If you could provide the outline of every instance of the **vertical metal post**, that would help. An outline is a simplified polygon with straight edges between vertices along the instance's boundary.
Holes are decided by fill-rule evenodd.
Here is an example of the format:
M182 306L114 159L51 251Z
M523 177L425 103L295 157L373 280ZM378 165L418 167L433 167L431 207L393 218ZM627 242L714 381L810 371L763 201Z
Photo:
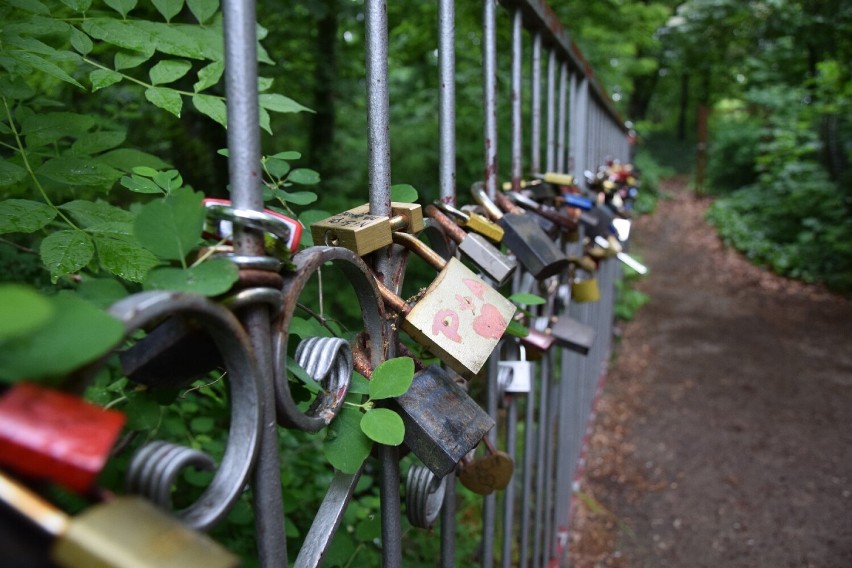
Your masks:
M541 173L541 59L542 37L541 32L535 32L533 36L532 52L531 93L531 159L530 166L532 174L537 174Z
M576 106L576 134L575 167L576 174L578 181L583 179L583 173L589 166L587 160L587 133L589 100L588 93L588 78L584 76L577 81Z
M523 18L521 8L516 8L513 14L512 39L512 93L511 108L512 112L511 119L512 133L511 176L512 190L519 191L522 174L522 154L523 150L522 131L522 70Z
M229 159L229 178L233 203L236 208L262 210L259 119L257 81L256 34L255 0L225 0L223 4L225 63ZM274 401L269 312L265 304L247 307L242 319L254 347L261 387L262 423L258 456L252 479L252 491L255 514L256 546L260 565L266 567L287 565L287 559L276 418ZM255 232L238 230L235 238L237 251L247 256L264 255L263 236Z
M483 568L490 568L494 563L495 530L496 524L496 495L492 494L483 498L483 539L482 562ZM498 417L498 390L497 386L498 368L498 353L494 353L488 360L488 377L486 410L491 417ZM497 429L493 428L487 435L490 441L496 446L497 438Z
M483 36L484 40L483 53L483 92L484 124L484 186L489 197L493 198L498 188L497 135L497 68L496 45L496 0L483 0Z
M565 172L576 175L575 160L577 137L576 127L575 123L576 119L575 108L577 103L576 98L576 93L577 73L573 72L569 72L569 80L568 93L569 101L567 114L569 122L568 127L568 135L567 160Z
M514 542L514 524L515 477L509 483L504 492L503 516L502 567L507 568L512 567L512 550ZM514 462L517 463L517 401L514 395L509 395L506 413L506 442L507 452Z
M546 138L546 155L545 168L547 172L551 172L555 171L556 141L556 136L555 132L556 126L556 53L555 49L551 48L548 54L547 81L547 115Z
M567 118L566 111L567 93L566 95L568 70L567 63L563 61L560 65L559 72L558 112L557 125L556 162L555 166L557 171L561 172L565 172L566 139L566 126Z
M388 78L388 36L387 6L385 0L365 0L367 106L369 201L371 215L390 216L391 210L390 202L391 168ZM402 562L400 503L399 498L400 476L398 452L396 447L379 445L378 450L380 465L380 491L382 522L382 553L384 566L400 566ZM395 259L390 255L376 254L375 267L377 274L393 290L397 287L390 277L394 269ZM396 336L391 336L388 356L395 356Z
M454 49L455 27L455 19L454 0L439 0L438 14L439 24L439 38L438 59L439 77L439 134L440 138L439 159L439 175L440 197L443 202L454 205L456 200L456 141L455 137L456 115L455 86L455 53Z
M529 553L530 527L531 523L530 514L530 508L532 497L532 477L534 460L533 459L536 454L534 433L535 415L535 385L531 385L531 389L527 394L525 412L524 449L524 457L521 505L521 525L520 562L519 566L528 566Z

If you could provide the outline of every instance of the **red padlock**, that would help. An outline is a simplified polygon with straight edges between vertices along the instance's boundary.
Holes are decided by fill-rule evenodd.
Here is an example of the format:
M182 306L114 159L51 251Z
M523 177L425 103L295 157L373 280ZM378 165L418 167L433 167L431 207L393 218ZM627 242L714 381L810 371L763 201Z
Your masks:
M26 383L17 383L0 398L0 463L26 476L51 481L69 489L82 493L88 490L104 466L125 422L125 417L121 412L104 409L73 395Z

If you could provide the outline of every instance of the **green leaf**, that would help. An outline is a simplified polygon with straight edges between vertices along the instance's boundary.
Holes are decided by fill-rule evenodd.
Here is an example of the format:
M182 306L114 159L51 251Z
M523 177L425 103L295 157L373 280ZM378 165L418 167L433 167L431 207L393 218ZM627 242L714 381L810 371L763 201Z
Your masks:
M348 391L349 394L354 394L369 395L369 381L361 374L353 371L350 384Z
M412 186L408 184L397 184L391 186L391 200L393 201L409 203L413 203L417 201L419 196L417 190Z
M179 118L182 106L182 99L180 94L177 90L161 87L151 87L145 90L145 96L147 100L156 106L172 113Z
M294 192L289 192L279 189L273 191L274 196L286 202L293 204L302 206L310 204L316 201L318 197L315 193L306 191Z
M115 238L109 235L103 235L93 234L93 238L97 249L99 263L102 268L113 274L131 282L142 282L148 271L159 263L158 259L149 251L143 248L131 239L123 238Z
M116 147L122 144L126 138L126 130L117 130L115 131L101 131L82 134L74 143L71 148L72 152L78 156L96 154Z
M154 38L144 30L129 22L120 21L112 18L88 18L82 22L81 28L93 38L133 51L151 55L155 48Z
M381 408L373 408L365 413L362 418L360 424L361 429L371 440L385 445L394 446L400 445L403 442L405 430L404 424L400 416L395 412L389 409Z
M134 233L140 244L161 258L168 260L182 260L199 241L205 217L205 211L201 204L203 194L195 192L188 188L181 188L172 192L168 197L144 205L135 220Z
M108 165L124 172L131 172L134 167L141 166L146 166L158 170L167 168L170 165L154 155L134 149L128 148L123 148L108 152L99 156L98 159L101 163Z
M541 305L547 301L543 298L534 294L518 292L511 295L508 298L511 302L522 305Z
M80 296L101 309L106 309L115 302L127 296L127 292L121 283L111 278L85 278L80 284L77 291Z
M60 209L68 212L75 221L85 228L91 227L109 222L126 223L128 224L132 222L134 217L130 212L114 206L102 201L97 201L75 200L61 205Z
M119 70L128 69L136 67L151 58L154 53L152 49L150 52L146 51L145 53L132 51L131 52L121 51L116 52L114 59L114 69Z
M329 331L319 323L316 319L312 318L307 319L296 316L292 318L289 332L303 339L316 336L321 337L330 337L331 335Z
M220 124L224 127L227 127L227 111L225 102L219 98L209 95L197 94L192 97L192 103L197 110Z
M271 127L271 122L269 113L263 108L258 108L259 118L259 126L265 131L271 135L273 133Z
M177 170L169 170L164 172L155 172L152 178L154 182L168 194L174 190L182 186L183 181Z
M37 0L6 0L8 4L17 8L36 14L48 16L50 15L49 9L41 2Z
M0 160L0 187L10 185L18 182L27 177L28 173L25 168L7 160Z
M153 268L144 279L143 287L148 290L170 290L195 293L208 296L215 296L227 292L239 277L239 271L236 265L224 258L216 258L204 262L197 266L186 269L171 267Z
M152 84L157 85L170 83L179 79L185 75L190 70L192 66L190 62L183 60L162 60L149 69L149 74Z
M151 0L154 5L167 22L171 21L172 18L180 12L183 6L184 2L183 0Z
M90 73L89 78L92 85L92 91L94 92L98 90L109 86L119 82L123 79L123 75L114 71L102 69L96 69Z
M283 95L277 94L259 94L259 105L263 108L273 112L288 113L293 113L306 111L313 112L312 110Z
M199 70L197 74L198 80L193 87L196 92L202 91L216 84L220 80L224 70L224 61L214 61Z
M93 127L95 123L93 116L69 112L46 112L31 115L21 120L21 133L26 136L27 145L31 147L40 146L52 143L61 138L69 136L80 136Z
M40 56L30 52L22 51L8 51L9 55L14 59L28 66L38 70L62 81L67 82L85 90L84 86L54 63L45 59ZM72 54L72 52L56 52L66 54Z
M125 333L121 322L72 294L62 294L49 299L53 306L53 316L34 333L7 341L0 351L0 379L13 381L25 378L32 380L64 374L102 355L118 343ZM80 332L83 325L86 332Z
M343 473L352 474L356 472L369 454L372 447L372 442L360 429L361 411L345 406L328 428L328 434L323 446L323 451L330 464Z
M136 6L138 0L104 0L105 3L119 13L123 17L121 18L126 18L127 14Z
M297 160L301 158L301 153L294 151L286 151L284 152L280 152L268 157L268 158L272 158L282 160L290 161Z
M320 177L316 171L305 168L298 168L291 171L287 177L287 181L295 184L304 185L313 185L319 183Z
M25 233L32 233L44 227L56 217L57 213L52 207L40 202L18 199L8 199L0 203L0 234L20 232Z
M5 341L34 331L46 323L54 313L53 305L45 298L29 287L17 284L1 284L0 289L0 344Z
M91 0L61 0L62 3L76 11L81 13L85 12L89 8L91 4Z
M128 417L126 427L131 430L150 432L156 428L160 422L162 412L162 408L156 400L154 393L146 391L132 391L127 393L127 403L123 410Z
M288 357L286 365L288 371L302 383L309 392L313 393L319 393L322 389L320 385L300 366L293 359Z
M0 78L0 95L13 99L17 99L21 100L29 98L33 96L35 92L26 82L23 78L15 76L12 77L4 76Z
M86 160L69 156L64 156L48 160L37 169L36 173L55 181L74 186L95 186L109 189L121 176L121 172L99 161L92 159Z
M120 180L121 185L134 192L146 194L162 194L163 190L155 183L151 180L134 174L131 176L123 176Z
M525 337L529 334L529 330L524 326L515 320L511 320L505 332L506 334L517 337Z
M41 242L40 253L42 261L49 271L54 280L60 276L76 272L88 264L94 254L94 246L90 237L82 231L76 230L62 230L50 234Z
M138 166L131 169L134 174L145 177L153 179L158 173L157 169L146 166Z
M284 177L291 170L289 163L283 160L271 157L267 157L264 161L264 164L270 175L279 179Z
M199 23L203 24L216 12L219 6L219 0L187 0L188 7Z
M90 38L85 34L77 29L78 28L71 27L70 42L72 46L76 50L83 55L89 54L93 48L93 44Z
M274 83L274 79L270 78L262 77L258 77L258 92L262 93L270 89L273 83Z
M414 372L414 361L409 357L398 357L384 362L375 369L371 377L369 395L372 401L396 397L400 396L406 392L412 383Z
M206 28L202 28L195 24L188 25L182 24L171 24L143 21L134 21L132 25L148 33L154 40L156 50L162 53L192 59L200 59L219 60L223 59L223 43L221 26L213 26Z

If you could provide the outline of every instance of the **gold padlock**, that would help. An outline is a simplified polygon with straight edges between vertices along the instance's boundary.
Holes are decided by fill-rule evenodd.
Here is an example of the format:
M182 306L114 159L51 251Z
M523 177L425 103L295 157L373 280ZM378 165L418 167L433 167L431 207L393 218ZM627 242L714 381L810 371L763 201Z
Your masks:
M600 301L600 291L597 280L593 278L582 280L574 280L571 285L571 297L576 303L592 302Z
M323 244L331 246L340 246L351 250L361 257L391 244L393 230L404 230L411 233L419 233L424 227L422 208L419 204L392 202L391 206L393 218L371 215L367 204L345 211L311 225L311 233L315 244Z
M402 330L461 375L469 376L477 374L498 343L516 310L515 306L454 257L447 262L415 237L406 233L394 232L392 237L394 243L404 246L415 253L440 272L417 303L411 306L377 280L377 284L386 304L403 315Z
M502 490L507 487L512 478L514 470L514 463L511 457L503 451L498 451L487 436L483 440L486 446L487 452L478 458L471 460L463 460L461 466L458 479L464 486L475 493L485 496L490 494L497 490Z

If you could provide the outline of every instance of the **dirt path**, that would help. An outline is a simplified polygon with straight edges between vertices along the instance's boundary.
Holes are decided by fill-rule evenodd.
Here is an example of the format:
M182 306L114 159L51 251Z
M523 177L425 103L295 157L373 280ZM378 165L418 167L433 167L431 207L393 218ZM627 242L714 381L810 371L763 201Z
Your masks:
M662 188L669 199L661 200L656 215L636 222L635 245L653 272L639 287L653 298L623 330L618 359L610 371L599 411L573 525L571 566L680 567L852 567L852 303L815 288L788 281L751 266L735 252L724 249L702 216L710 202L696 199L683 188L683 181L672 180Z

